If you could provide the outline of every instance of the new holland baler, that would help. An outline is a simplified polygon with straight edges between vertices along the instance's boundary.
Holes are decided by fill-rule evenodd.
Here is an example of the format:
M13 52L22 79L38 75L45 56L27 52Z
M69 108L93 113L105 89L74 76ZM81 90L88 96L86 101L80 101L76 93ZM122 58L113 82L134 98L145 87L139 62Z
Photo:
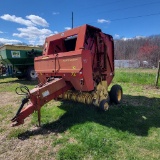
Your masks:
M30 90L25 86L20 87L15 90L20 95L19 91L26 95L21 104L15 116L12 120L14 126L16 126L24 123L24 119L37 110L38 114L38 120L40 125L40 110L43 105L51 100L59 98L65 99L87 104L92 104L98 107L103 110L107 110L110 103L120 104L122 97L122 87L119 85L113 85L110 91L108 91L108 87L112 81L114 74L114 45L112 36L104 33L98 28L89 25L85 25L78 27L46 38L43 50L43 56L35 57L34 64L35 69L38 75L39 84L34 89ZM28 105L25 106L26 102Z

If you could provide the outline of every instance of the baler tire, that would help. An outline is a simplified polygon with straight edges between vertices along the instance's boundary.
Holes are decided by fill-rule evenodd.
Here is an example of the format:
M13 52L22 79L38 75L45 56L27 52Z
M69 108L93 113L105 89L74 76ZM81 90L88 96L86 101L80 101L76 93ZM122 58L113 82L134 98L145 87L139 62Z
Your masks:
M105 111L108 110L109 106L109 100L108 99L104 99L100 102L100 106L99 104L101 110ZM107 105L107 109L105 106L106 102L108 106Z
M20 80L26 77L24 76L16 76L16 78L18 78Z
M122 100L123 92L122 87L120 85L116 84L117 85L113 85L111 88L110 92L109 93L110 97L110 101L111 103L120 104Z
M37 75L34 69L34 67L29 67L27 70L26 75L26 79L32 81L36 80L37 79Z

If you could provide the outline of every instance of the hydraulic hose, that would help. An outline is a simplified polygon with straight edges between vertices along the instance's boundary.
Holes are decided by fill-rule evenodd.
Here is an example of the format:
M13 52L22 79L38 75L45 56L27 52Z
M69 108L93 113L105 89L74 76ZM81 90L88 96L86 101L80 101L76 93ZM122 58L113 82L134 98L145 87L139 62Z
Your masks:
M15 90L15 92L19 95L26 95L26 97L22 99L22 101L20 106L15 116L13 117L11 121L15 121L14 120L19 114L24 106L29 100L30 91L29 90L27 86L20 86L21 87L17 87Z
M15 92L19 95L30 95L30 92L27 86L19 86L21 87L17 87L15 90ZM20 90L19 92L17 91Z

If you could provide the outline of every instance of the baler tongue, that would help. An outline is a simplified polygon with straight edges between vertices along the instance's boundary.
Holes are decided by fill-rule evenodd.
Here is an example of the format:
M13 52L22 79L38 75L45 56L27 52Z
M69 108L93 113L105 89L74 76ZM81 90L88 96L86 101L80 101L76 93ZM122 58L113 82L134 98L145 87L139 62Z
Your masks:
M35 111L39 112L38 113L38 121L40 126L40 110L43 105L55 98L56 98L64 92L71 88L71 86L66 84L66 82L61 78L56 78L40 86L38 86L30 91L29 90L26 86L17 87L16 92L18 95L26 95L26 98L22 99L22 102L14 118L11 119L12 123L13 122L12 126L17 126L24 123L24 119L34 112ZM24 106L28 101L29 103L25 108ZM21 92L21 93L18 92L19 88Z
M20 120L22 121L16 121L16 123L12 123L12 127L18 126L24 123L24 120ZM12 122L13 122L13 121L12 120Z
M26 107L25 108L20 110L21 106L20 107L16 114L14 118L11 119L12 123L13 121L12 125L13 127L16 126L20 125L24 123L24 119L34 112L34 108L35 108L33 104L32 103L30 104Z

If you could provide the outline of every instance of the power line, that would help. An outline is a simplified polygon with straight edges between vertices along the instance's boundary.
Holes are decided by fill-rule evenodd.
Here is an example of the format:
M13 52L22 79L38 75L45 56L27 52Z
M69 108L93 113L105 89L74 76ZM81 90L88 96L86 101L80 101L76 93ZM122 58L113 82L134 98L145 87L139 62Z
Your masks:
M159 13L156 13L144 15L134 16L121 18L113 19L109 20L112 22L116 21L125 20L137 18L147 17L152 16L160 15L160 11ZM88 24L98 23L96 22L98 21L93 21L95 22L89 22Z
M160 11L159 13L156 13L144 15L135 16L122 18L109 20L111 21L114 22L112 21L124 20L136 18L140 18L144 17L153 16L160 15Z
M147 5L155 4L160 3L160 1L155 1L157 2L153 2L141 4L128 7L116 9L108 11L98 12L99 13L103 13L106 12L104 13L117 11L128 9L139 7L141 7Z
M87 7L83 6L85 7L80 7L81 10L84 9L82 10L92 8L96 8L100 6L105 6L106 5L107 6L113 4L115 4L119 2L122 2L122 0L117 0L115 1L103 3L100 4ZM147 5L160 3L160 1L153 1L155 2L151 2L137 5L124 8L116 9L108 11L107 12L117 11L120 10L133 8L141 6L143 6Z
M152 2L141 4L128 7L116 9L108 11L98 12L96 13L109 13L115 11L113 12L118 11L128 9L139 7L145 6L146 5L150 5L160 3L160 1L154 1L156 2ZM153 14L143 15L130 17L115 19L109 21L112 21L125 20L135 18L145 17L150 16L159 15L159 13L157 13ZM117 2L121 2L119 1L120 0L109 3L110 4L116 3ZM90 23L94 23L96 22L92 22ZM89 18L91 16L90 14Z

